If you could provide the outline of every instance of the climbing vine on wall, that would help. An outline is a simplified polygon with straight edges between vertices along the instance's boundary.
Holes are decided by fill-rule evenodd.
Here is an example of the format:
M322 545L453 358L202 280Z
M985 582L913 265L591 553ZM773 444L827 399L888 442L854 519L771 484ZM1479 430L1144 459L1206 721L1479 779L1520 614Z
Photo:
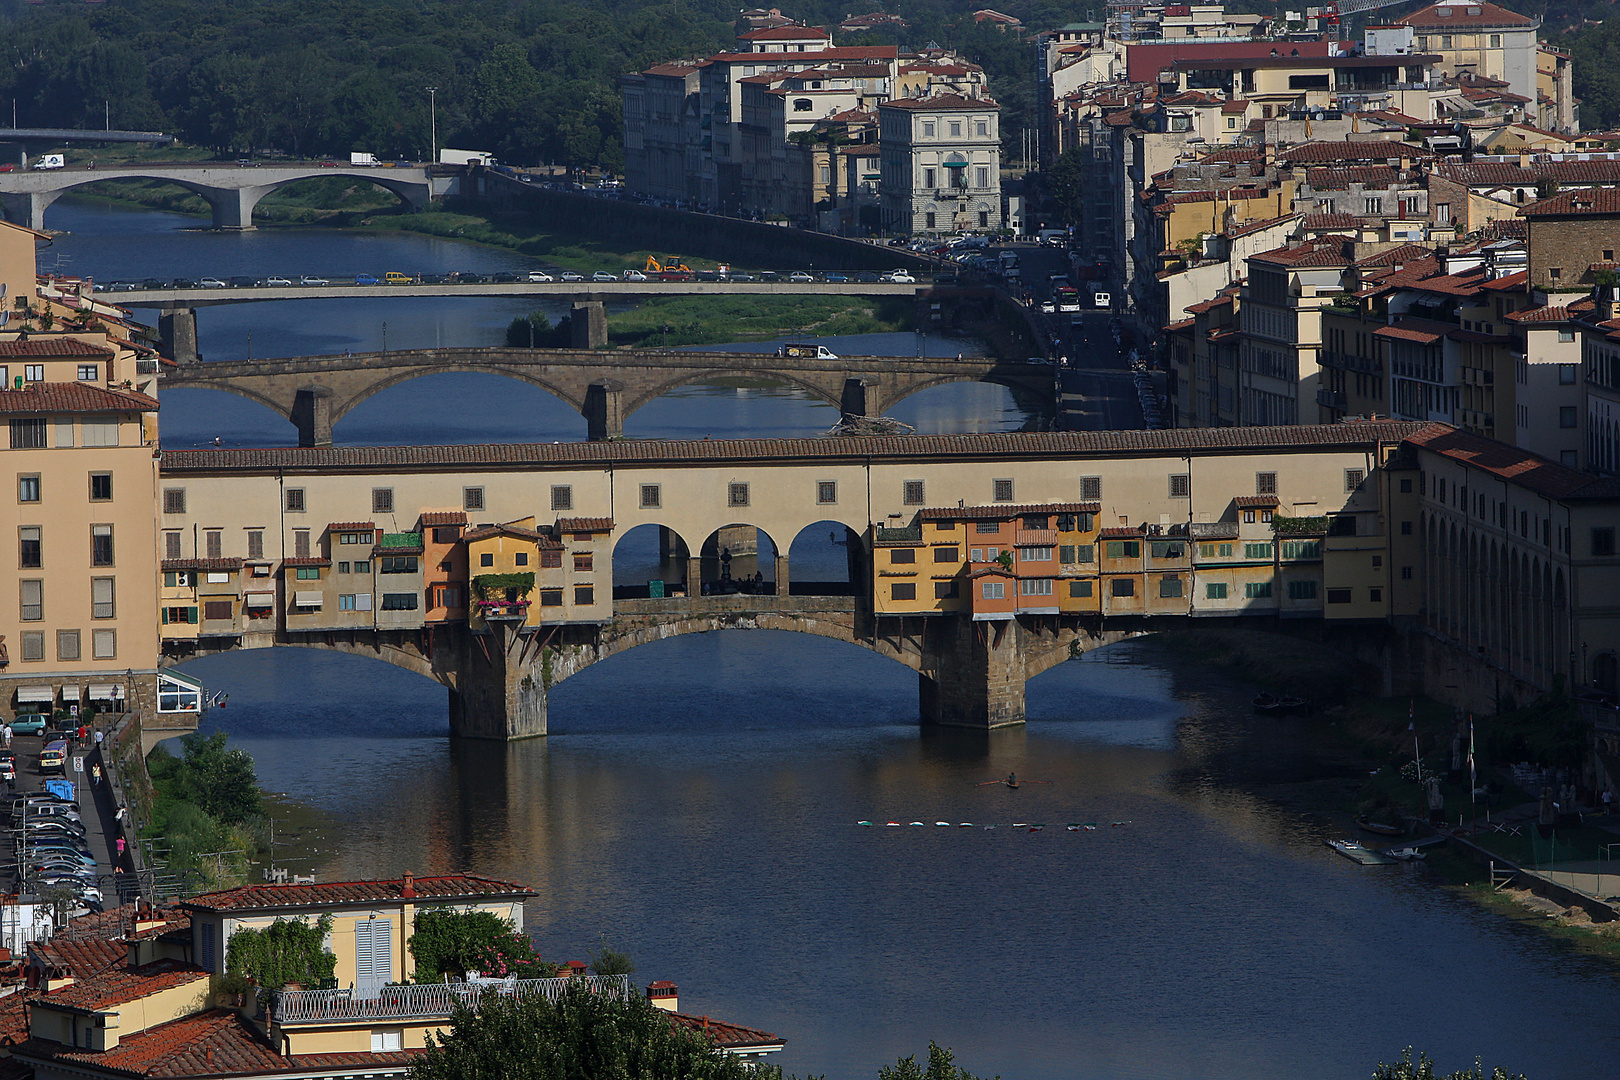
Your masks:
M334 978L336 958L326 947L326 939L332 929L332 917L323 916L312 924L297 920L279 919L263 929L244 928L236 931L229 940L227 947L227 972L250 976L261 986L279 988L289 983L297 983L307 988L317 988Z

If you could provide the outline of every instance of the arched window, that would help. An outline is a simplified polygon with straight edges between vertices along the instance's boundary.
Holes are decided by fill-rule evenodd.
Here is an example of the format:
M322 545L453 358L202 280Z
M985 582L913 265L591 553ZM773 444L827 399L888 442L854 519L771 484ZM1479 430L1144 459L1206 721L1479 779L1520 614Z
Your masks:
M812 111L814 104L811 99L800 98L793 101L794 112L803 112Z

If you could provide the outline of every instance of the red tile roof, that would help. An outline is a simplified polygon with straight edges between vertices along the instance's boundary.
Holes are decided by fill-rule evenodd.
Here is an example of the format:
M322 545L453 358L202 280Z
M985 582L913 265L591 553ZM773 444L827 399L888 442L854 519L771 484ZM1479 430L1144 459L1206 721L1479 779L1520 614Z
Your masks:
M26 385L24 389L0 389L0 414L149 412L158 410L157 400L144 394L127 391L112 390L85 382L65 383L34 383Z
M328 531L333 532L360 531L375 531L375 524L370 521L360 521L356 522L342 522L330 523L327 527Z
M1249 261L1265 263L1287 267L1347 267L1352 262L1344 253L1342 238L1329 237L1318 240L1310 240L1298 246L1280 248L1248 257Z
M1102 529L1099 533L1100 538L1136 538L1144 535L1144 530L1140 527L1123 526Z
M305 566L322 567L331 566L331 560L323 557L309 556L291 557L282 559L282 566L287 567L300 567Z
M1504 319L1510 322L1521 323L1559 323L1567 321L1572 317L1567 306L1544 306L1505 314Z
M1404 268L1413 264L1423 263L1438 270L1438 263L1434 260L1432 249L1417 244L1405 244L1356 261L1355 265L1362 268L1400 266Z
M1302 224L1304 228L1312 230L1359 228L1362 221L1353 215L1345 213L1318 212L1305 214Z
M183 558L170 560L162 560L161 569L165 571L191 570L218 571L238 571L242 568L244 560L240 558Z
M770 1048L780 1049L785 1042L779 1037L770 1033L723 1022L704 1016L697 1017L673 1012L669 1014L670 1022L677 1027L684 1027L707 1037L722 1049L766 1051Z
M1528 283L1529 271L1520 271L1515 273L1481 283L1481 288L1487 290L1517 291Z
M510 524L489 524L469 529L463 533L462 538L467 541L476 541L499 535L505 535L535 541L547 539L545 535L537 530Z
M181 907L191 910L222 911L271 910L322 906L340 906L378 902L398 902L409 898L405 894L406 879L391 879L293 885L249 885L219 892L200 894L180 903ZM526 898L536 894L523 885L465 873L411 878L411 883L416 899Z
M1028 515L1050 515L1100 512L1100 502L1074 502L1070 503L1027 504L998 504L985 506L932 508L919 511L919 517L928 520L954 520L1007 519Z
M36 998L39 994L25 986L0 998L0 1047L9 1047L27 1040L29 1033L29 1022L27 1004Z
M1561 216L1612 215L1620 214L1620 189L1573 189L1519 208L1518 216L1526 218Z
M1400 171L1387 165L1367 166L1339 166L1308 168L1306 172L1306 182L1312 189L1340 191L1346 190L1352 185L1360 185L1365 188L1385 189L1400 179Z
M65 337L50 337L0 342L0 358L42 358L95 357L104 359L114 355L114 351L108 348L96 346L75 338Z
M1458 28L1472 29L1483 28L1527 28L1539 25L1539 20L1528 18L1483 0L1444 0L1397 21L1416 30L1430 32Z
M435 527L467 524L468 520L465 511L438 511L436 512L424 512L419 519L424 527Z
M739 35L737 40L752 41L793 40L804 40L817 39L830 41L831 35L821 29L798 26L782 26L755 30Z
M1436 423L1408 436L1405 441L1475 467L1483 469L1512 482L1557 499L1582 498L1620 499L1620 480L1597 478L1539 457L1527 451Z
M1418 146L1392 140L1377 139L1356 141L1311 142L1288 148L1278 154L1278 160L1292 164L1304 164L1357 161L1379 161L1386 162L1390 159L1408 158L1414 160L1426 160L1433 157L1432 153Z
M276 1053L248 1022L231 1009L211 1009L121 1037L117 1046L105 1051L82 1050L49 1040L32 1039L17 1050L25 1058L49 1060L137 1077L169 1078L242 1075L288 1071L295 1067L293 1060Z
M1403 320L1414 325L1394 325L1382 327L1373 332L1377 336L1427 345L1440 341L1451 329L1441 324L1428 324L1427 320ZM1435 325L1439 327L1438 331L1422 328L1415 324Z
M571 518L559 518L556 523L556 531L560 533L592 533L611 532L614 527L612 519L604 517L575 517Z
M129 957L127 947L120 941L112 939L76 939L65 936L48 942L32 944L29 949L31 958L37 958L43 965L61 973L70 974L77 980L87 980L112 968L124 965Z
M1188 329L1194 326L1196 322L1196 318L1187 318L1171 324L1165 327L1165 331L1173 333Z
M201 983L204 991L210 975L202 968L170 959L161 959L137 968L117 968L41 996L36 1001L37 1005L83 1012L91 1012L113 1008L165 990L194 983Z
M906 110L971 110L980 111L1000 108L997 103L987 98L975 99L956 94L943 94L931 97L893 100L881 103L879 108L894 108Z
M1240 508L1256 508L1275 507L1279 505L1279 498L1275 495L1255 495L1251 496L1238 496L1234 498L1234 504Z

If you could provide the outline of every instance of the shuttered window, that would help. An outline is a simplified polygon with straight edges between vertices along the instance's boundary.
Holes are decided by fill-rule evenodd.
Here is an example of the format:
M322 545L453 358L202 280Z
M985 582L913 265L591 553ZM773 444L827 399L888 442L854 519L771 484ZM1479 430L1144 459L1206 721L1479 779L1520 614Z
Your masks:
M356 966L356 978L355 989L357 996L376 997L384 985L393 980L392 971L392 919L360 919L355 922Z

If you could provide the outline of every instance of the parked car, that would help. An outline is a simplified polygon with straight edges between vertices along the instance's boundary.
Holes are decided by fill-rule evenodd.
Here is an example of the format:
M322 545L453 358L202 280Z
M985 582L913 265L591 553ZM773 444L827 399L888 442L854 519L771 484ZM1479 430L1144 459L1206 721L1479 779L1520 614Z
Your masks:
M317 287L330 285L330 281L324 278L305 275L299 279L300 286Z
M735 271L729 274L729 281L736 283L751 283L757 280L755 276L747 272Z
M360 274L355 277L354 284L357 286L376 286L382 284L377 277L367 274Z
M218 278L210 277L203 277L198 280L198 287L203 288L225 288L229 287L226 281Z
M258 279L248 276L234 276L229 279L229 287L235 288L252 287L257 287L260 283Z
M190 289L196 287L196 283L189 279L180 278L182 279L174 279L171 283L170 287L174 289Z
M883 275L881 280L892 283L913 284L916 282L916 278L905 269L898 269Z
M290 279L283 277L270 277L264 280L265 286L276 287L289 287L294 284Z
M859 283L879 283L880 277L876 272L868 271L857 272L853 279Z
M564 271L559 275L561 282L581 282L585 280L581 273L573 271Z
M645 282L649 280L647 275L643 272L638 270L630 269L623 272L622 279L627 282Z
M36 735L41 733L46 727L49 719L43 714L35 713L25 713L17 716L11 723L14 734Z
M543 271L537 270L528 272L526 276L526 280L531 283L550 283L556 281L553 276Z
M824 280L828 283L847 283L851 280L848 275L841 272L829 272L824 275Z
M788 281L792 283L811 283L815 281L814 276L804 271L796 271L788 275Z
M612 283L619 280L612 274L605 271L598 271L593 273L591 280L594 283Z

